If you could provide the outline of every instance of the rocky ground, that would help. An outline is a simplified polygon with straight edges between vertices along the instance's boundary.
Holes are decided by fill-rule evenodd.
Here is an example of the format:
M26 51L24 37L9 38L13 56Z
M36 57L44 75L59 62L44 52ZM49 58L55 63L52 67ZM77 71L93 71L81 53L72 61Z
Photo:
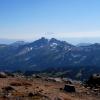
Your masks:
M77 82L73 81L72 83L68 83L68 81L61 80L60 78L52 78L36 77L32 77L16 76L13 77L9 76L11 77L0 78L0 100L100 100L100 90L98 93L96 90L94 91L89 88L90 87L85 88L81 83L76 81ZM69 86L73 85L75 87L75 91L71 92L69 92L65 90L64 89L65 84L72 84Z

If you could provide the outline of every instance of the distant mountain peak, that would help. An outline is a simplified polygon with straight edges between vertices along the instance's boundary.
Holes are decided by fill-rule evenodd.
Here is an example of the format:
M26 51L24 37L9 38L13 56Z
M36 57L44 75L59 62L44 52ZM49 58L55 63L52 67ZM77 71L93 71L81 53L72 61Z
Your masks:
M93 43L95 44L91 44L90 46L95 47L100 47L100 43Z
M95 43L92 45L100 46L100 43Z
M17 41L9 45L17 47L19 46L24 45L27 43L24 41Z
M76 45L77 47L84 46L89 46L93 44L90 43L80 43Z
M26 43L23 41L15 41L17 42L13 42L16 43Z

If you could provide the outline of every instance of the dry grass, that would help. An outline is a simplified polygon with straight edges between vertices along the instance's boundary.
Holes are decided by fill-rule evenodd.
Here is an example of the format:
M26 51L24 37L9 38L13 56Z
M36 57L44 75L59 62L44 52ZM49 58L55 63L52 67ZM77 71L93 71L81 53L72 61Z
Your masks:
M43 100L41 99L46 100L54 100L55 97L61 98L61 100L100 100L100 96L92 95L88 89L85 88L79 84L74 86L76 86L77 93L68 93L62 90L61 92L60 88L62 88L63 90L65 83L61 82L63 83L58 82L48 81L46 81L40 78L36 79L38 78L33 78L32 80L28 80L24 78L20 78L20 77L18 78L0 78L0 91L2 94L2 88L6 87L7 86L11 86L13 87L15 91L11 91L11 96L15 97L24 97L24 99L22 98L20 99L23 100L25 100L25 98L26 96L27 98L29 93L33 93L32 100ZM0 97L0 100L8 100L3 98L1 99ZM27 100L31 100L31 99L26 99ZM88 94L86 93L90 93L91 94ZM13 100L15 99L10 99ZM37 94L39 95L36 95Z

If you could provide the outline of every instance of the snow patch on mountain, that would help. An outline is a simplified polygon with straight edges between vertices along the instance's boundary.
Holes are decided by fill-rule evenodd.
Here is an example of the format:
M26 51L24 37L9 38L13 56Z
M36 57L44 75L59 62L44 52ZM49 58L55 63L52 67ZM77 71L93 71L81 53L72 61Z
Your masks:
M33 47L27 47L25 48L20 52L16 55L18 56L23 55L31 51L32 51Z

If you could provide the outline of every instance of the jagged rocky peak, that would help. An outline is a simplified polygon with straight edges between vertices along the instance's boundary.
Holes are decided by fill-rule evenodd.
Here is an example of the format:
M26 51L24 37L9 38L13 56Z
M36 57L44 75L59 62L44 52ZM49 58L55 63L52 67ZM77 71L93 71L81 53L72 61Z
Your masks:
M54 38L51 38L49 42L52 42L50 43L55 42L60 42L60 41Z
M38 40L43 41L47 41L49 40L44 37L42 37Z
M41 38L29 44L32 46L44 46L48 44L48 39L44 38L46 37L41 37Z
M51 38L49 42L50 43L54 43L63 45L63 44L67 45L71 45L65 41L58 40L54 38Z
M35 41L35 42L40 43L44 43L42 44L48 43L48 39L44 38L46 37L41 37L41 38Z

